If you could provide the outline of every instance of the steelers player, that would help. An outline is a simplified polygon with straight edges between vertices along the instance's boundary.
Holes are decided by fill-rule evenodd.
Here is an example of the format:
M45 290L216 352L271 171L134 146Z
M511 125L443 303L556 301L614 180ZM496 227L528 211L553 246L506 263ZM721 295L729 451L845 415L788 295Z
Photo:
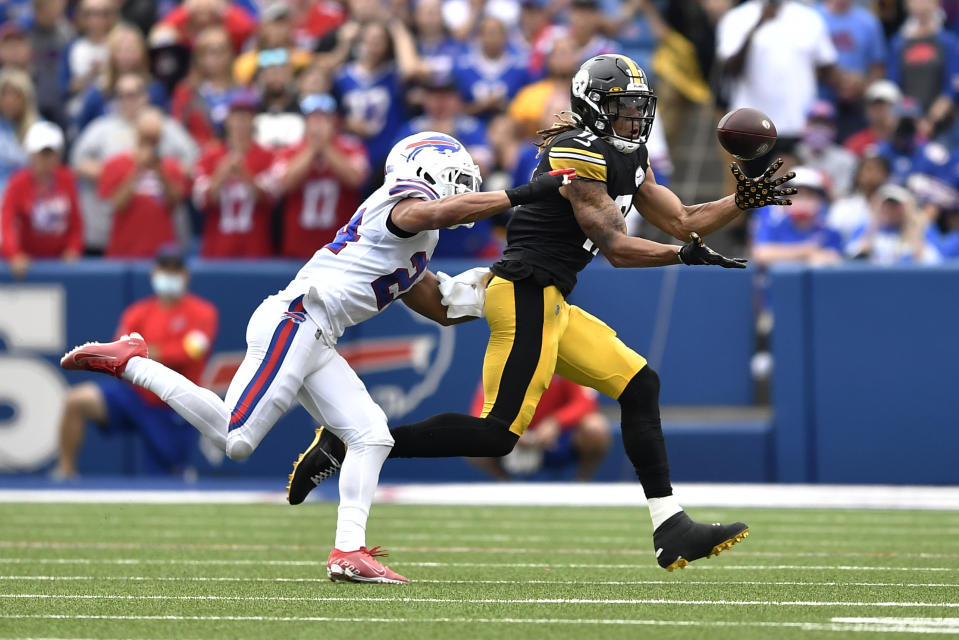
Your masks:
M614 267L649 267L679 264L744 268L746 260L726 258L705 246L700 237L721 228L747 209L772 204L787 204L795 189L782 186L793 174L772 178L782 161L772 164L762 176L751 179L732 166L738 182L736 194L711 202L686 207L670 190L656 183L645 146L655 116L656 98L648 86L646 74L632 59L622 55L602 55L585 62L571 81L571 113L542 132L541 158L534 175L562 168L574 168L579 178L550 197L517 208L507 228L507 245L503 258L492 266L493 277L486 290L485 313L491 333L483 368L485 404L480 418L451 412L390 430L395 442L390 457L503 456L511 450L526 428L553 374L595 389L619 401L624 446L647 496L654 532L654 546L659 564L669 571L728 548L749 534L745 523L705 525L691 521L672 494L658 400L660 379L644 358L618 339L615 332L600 320L566 301L581 271L600 251ZM290 503L301 502L315 482L333 471L343 446L322 429L291 477ZM627 235L624 217L633 204L646 219L676 238L689 239L681 248Z

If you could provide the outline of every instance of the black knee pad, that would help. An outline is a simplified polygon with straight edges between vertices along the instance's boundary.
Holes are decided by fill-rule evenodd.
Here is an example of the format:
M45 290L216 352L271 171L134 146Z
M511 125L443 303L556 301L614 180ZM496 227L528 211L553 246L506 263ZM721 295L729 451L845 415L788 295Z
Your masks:
M658 401L660 389L660 378L656 372L648 365L634 375L618 399L624 413L629 413L639 418L659 420L659 406Z

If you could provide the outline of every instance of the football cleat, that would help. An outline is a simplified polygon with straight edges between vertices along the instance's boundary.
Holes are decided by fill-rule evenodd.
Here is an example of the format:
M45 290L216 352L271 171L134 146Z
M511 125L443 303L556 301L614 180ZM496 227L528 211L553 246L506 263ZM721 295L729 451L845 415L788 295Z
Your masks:
M140 334L135 332L121 336L118 340L106 343L92 342L76 347L64 355L61 359L60 364L63 369L72 370L84 370L105 373L119 378L124 371L130 359L135 356L148 358L148 349L145 341Z
M727 525L716 523L709 525L694 522L684 511L680 511L661 524L654 532L654 547L659 565L670 572L677 568L682 569L694 560L718 554L744 539L749 533L748 526L740 521Z
M342 441L333 434L325 427L320 427L316 432L313 442L298 458L293 464L293 469L289 476L289 481L287 487L287 500L292 505L301 504L316 486L339 471L345 456L346 448Z
M356 551L346 552L334 549L330 553L327 566L327 572L331 581L371 583L408 584L409 580L405 577L394 572L375 559L379 557L383 557L388 555L377 546L370 549L363 547Z

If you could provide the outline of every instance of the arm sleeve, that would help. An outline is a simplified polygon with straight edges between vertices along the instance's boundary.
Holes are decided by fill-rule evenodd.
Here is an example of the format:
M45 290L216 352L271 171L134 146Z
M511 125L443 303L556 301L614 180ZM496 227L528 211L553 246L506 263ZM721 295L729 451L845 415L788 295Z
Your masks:
M547 152L549 164L551 170L572 168L576 170L578 178L607 182L607 165L605 157L587 140L577 137L565 139L552 144Z
M2 201L2 210L0 210L0 256L9 259L19 254L21 250L18 225L16 218L17 203L14 196L20 190L9 187L13 186L8 182L8 187Z
M170 368L178 371L197 361L204 360L208 355L216 335L218 320L217 314L214 307L205 305L194 308L191 312L190 330L183 335L169 335L158 341L154 341L158 348L162 364Z
M71 173L66 183L66 187L70 203L68 241L68 248L82 253L84 246L83 223L75 181Z
M97 186L97 194L102 199L106 199L110 198L129 173L124 167L123 158L113 158L105 164L99 178Z
M570 382L564 381L566 400L561 407L554 412L553 416L564 429L575 428L584 417L597 409L596 391Z

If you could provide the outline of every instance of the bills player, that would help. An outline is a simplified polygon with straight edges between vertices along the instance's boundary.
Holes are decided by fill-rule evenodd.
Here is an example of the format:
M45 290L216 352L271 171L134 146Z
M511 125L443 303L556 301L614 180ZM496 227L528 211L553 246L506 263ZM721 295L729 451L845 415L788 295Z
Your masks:
M436 132L423 132L399 141L388 154L386 183L365 200L349 222L300 271L288 287L264 300L251 317L247 331L247 351L224 400L147 356L148 346L135 332L111 343L88 343L67 353L61 361L62 368L98 371L119 377L152 391L235 460L247 459L279 418L297 401L349 447L340 470L340 499L335 546L327 561L330 579L364 582L408 583L407 579L377 562L378 547L366 548L366 524L379 472L393 445L384 412L373 402L362 382L334 348L344 329L372 317L400 298L413 310L444 325L471 318L448 320L435 275L426 270L441 229L467 224L550 195L576 175L572 168L542 175L530 183L505 191L479 193L480 171L459 140Z

